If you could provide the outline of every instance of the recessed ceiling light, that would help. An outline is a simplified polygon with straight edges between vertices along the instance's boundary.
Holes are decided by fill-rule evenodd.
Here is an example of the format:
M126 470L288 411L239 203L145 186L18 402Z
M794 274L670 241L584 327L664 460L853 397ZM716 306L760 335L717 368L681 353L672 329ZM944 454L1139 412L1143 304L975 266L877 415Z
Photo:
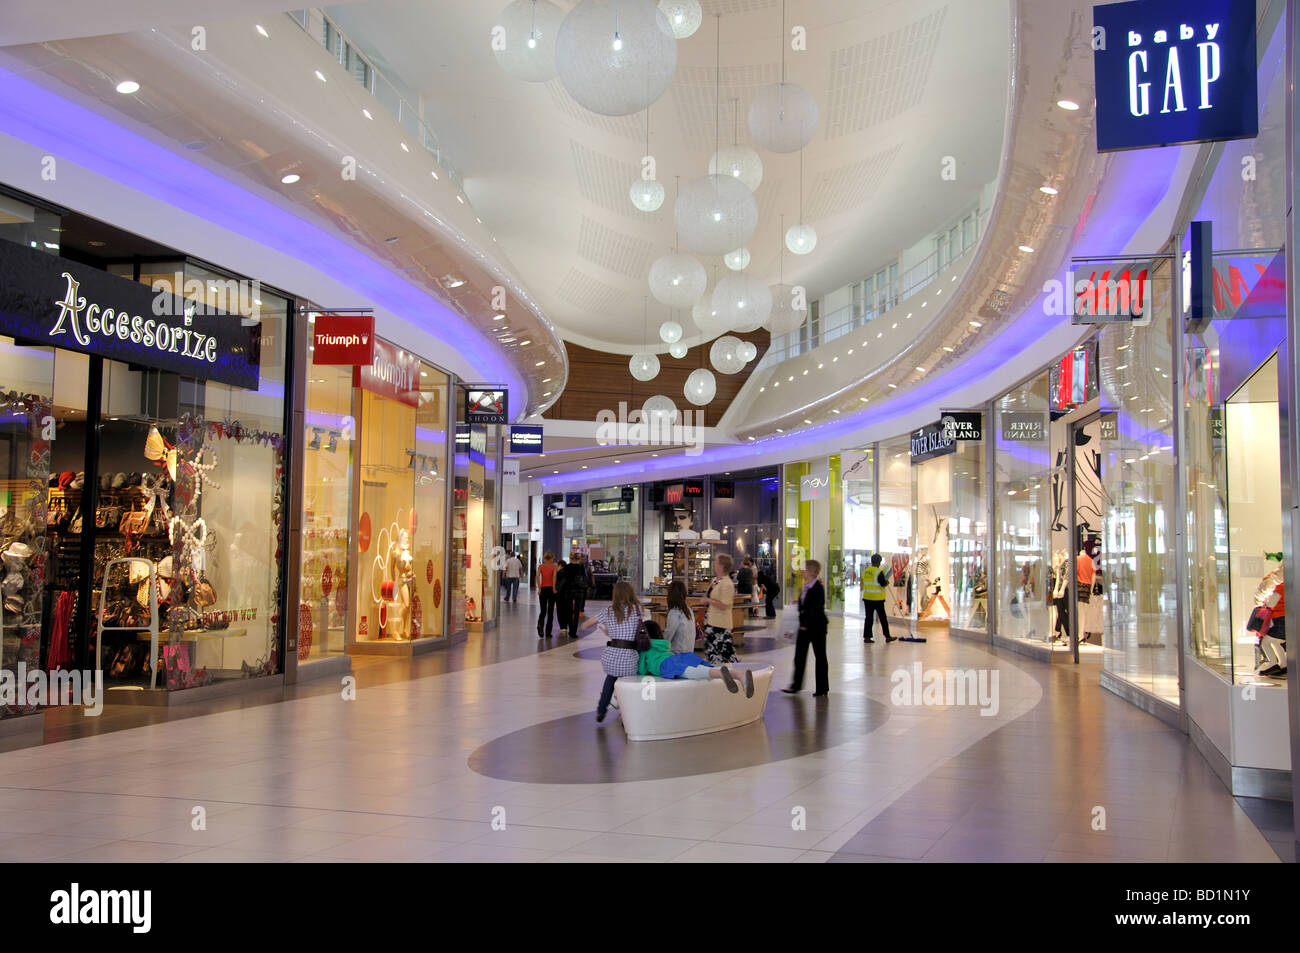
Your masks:
M924 367L920 366L916 366L916 370L921 373L925 373L926 369Z
M840 414L840 411L838 409L832 408L832 413L836 414Z
M398 142L402 150L409 153L409 148L405 142Z
M582 465L580 468L584 470L589 468L588 467L587 465Z
M314 75L322 82L327 82L327 79L324 75L320 70L314 70Z
M300 181L300 175L294 173L290 173L283 176L280 181L284 184L288 185L295 184Z
M974 320L969 321L969 325L973 327L978 328L982 327L981 322Z
M1068 111L1076 111L1080 109L1080 105L1076 102L1068 99L1062 99L1057 102L1058 107Z
M760 387L760 393L764 393L766 389L765 387Z
M482 219L476 216L476 220L479 224L483 224Z
M819 370L824 368L824 364L820 362L817 366L817 370L818 368Z
M804 369L802 373L802 374L806 376L809 372L809 370L808 369Z
M805 425L811 425L812 423L811 419L805 418L804 421Z
M552 381L552 378L546 378L542 380L542 383L547 383Z
M788 378L788 382L792 382L794 378L793 379L793 375L790 375Z
M369 120L373 120L373 117L369 110L363 107L362 112L363 116Z
M943 350L950 353L954 351L954 348L950 346L945 346L944 345Z
M1021 252L1028 253L1034 253L1034 248L1027 245L1023 244L1018 246L1018 248Z
M383 241L388 244L396 244L400 240L399 236L390 236Z
M897 385L892 383L887 386L891 389L897 389Z
M1048 185L1040 186L1040 192L1049 195L1057 195L1059 190L1054 187Z
M777 433L784 433L783 429L778 427L776 430Z
M260 24L256 24L255 27L256 31L263 37L269 38L269 35L265 28Z
M524 346L528 345L532 343L531 340L525 340L521 342L520 341L520 346Z
M621 463L621 460L616 459L613 461L616 465L617 464Z
M125 95L130 95L139 91L141 85L137 82L132 80L125 80L118 83L115 88L118 93Z
M559 472L558 470L554 470L553 473L554 474L558 474Z
M755 438L751 437L749 439L752 444Z
M446 288L457 288L465 284L464 280L449 274L443 276L443 282Z
M866 403L870 400L866 397L860 397L859 399L861 403Z
M535 366L539 367L544 365L547 362L543 361L539 361L535 363Z

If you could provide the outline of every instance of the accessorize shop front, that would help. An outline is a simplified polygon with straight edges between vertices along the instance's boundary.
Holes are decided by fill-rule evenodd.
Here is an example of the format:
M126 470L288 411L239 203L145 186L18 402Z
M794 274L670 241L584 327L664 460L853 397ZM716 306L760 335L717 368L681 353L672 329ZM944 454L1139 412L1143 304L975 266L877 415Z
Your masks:
M113 240L94 262L62 257L63 217L34 203L25 221L0 227L0 435L5 448L0 499L0 557L3 561L0 715L26 714L75 700L73 673L102 674L107 703L164 704L187 689L277 675L283 671L281 645L285 559L283 504L287 475L284 424L290 300L255 283L182 258L115 257ZM43 694L12 691L23 681L49 686Z

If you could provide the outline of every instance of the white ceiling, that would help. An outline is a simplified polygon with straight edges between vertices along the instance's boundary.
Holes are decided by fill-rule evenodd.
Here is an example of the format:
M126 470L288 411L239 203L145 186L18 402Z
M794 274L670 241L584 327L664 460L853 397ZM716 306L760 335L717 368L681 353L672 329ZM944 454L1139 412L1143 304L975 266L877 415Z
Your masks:
M567 340L611 351L632 352L643 340L648 265L674 245L671 205L677 175L685 182L704 174L716 140L715 47L719 22L709 15L695 36L680 42L675 82L650 111L650 148L670 197L657 214L635 211L627 196L645 146L645 114L607 119L575 105L558 81L530 85L500 71L489 46L490 32L507 0L369 0L327 10L380 66L422 97L424 112L465 181L466 193L515 266L524 283ZM788 228L799 216L799 154L762 153L765 177L757 193L760 217L749 270L770 282L802 283L813 298L858 279L969 209L997 171L1002 147L1010 53L1010 0L791 0L785 22L807 28L807 52L787 53L787 79L811 90L822 112L817 136L804 154L805 219L817 227L820 244L810 256L781 255L781 214ZM753 92L780 77L781 0L704 0L706 13L721 13L721 139L730 144L735 129L733 100L739 100L739 139L748 142L744 119ZM669 312L650 298L649 339ZM956 158L956 181L940 178L945 156ZM696 332L687 315L678 315L690 335Z

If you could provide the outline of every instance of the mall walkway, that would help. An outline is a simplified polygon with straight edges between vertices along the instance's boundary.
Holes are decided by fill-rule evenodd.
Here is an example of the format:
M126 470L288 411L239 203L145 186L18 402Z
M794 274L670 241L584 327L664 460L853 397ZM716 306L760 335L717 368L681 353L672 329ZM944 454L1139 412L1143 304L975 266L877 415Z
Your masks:
M614 716L597 726L591 711L602 679L594 640L556 639L541 652L528 605L503 607L499 632L440 656L361 669L356 701L343 701L336 685L308 684L280 703L245 706L0 753L0 860L266 861L293 860L583 861L1154 860L1277 861L1275 852L1184 737L1096 686L1096 670L1044 664L938 635L927 643L861 644L859 630L831 624L831 697L772 695L764 722L729 732L667 742L629 744ZM926 669L965 668L998 672L998 711L982 716L979 707L898 706L890 702L891 674L916 662ZM786 684L792 654L766 631L751 632L741 655L777 665L776 685ZM1105 809L1106 830L1092 829L1097 806Z

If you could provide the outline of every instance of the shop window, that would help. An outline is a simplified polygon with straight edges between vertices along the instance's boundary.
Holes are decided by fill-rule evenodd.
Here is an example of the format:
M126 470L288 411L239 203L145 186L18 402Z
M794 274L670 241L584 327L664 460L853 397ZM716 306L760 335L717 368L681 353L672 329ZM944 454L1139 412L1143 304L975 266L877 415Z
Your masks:
M308 365L303 443L303 498L298 653L300 663L342 654L346 649L348 625L348 591L354 563L350 556L351 540L350 528L356 428L353 412L353 367Z
M915 603L915 581L916 569L914 555L917 509L913 501L910 436L904 436L878 444L880 481L876 498L880 513L879 547L892 582L886 602L888 615L910 619Z

